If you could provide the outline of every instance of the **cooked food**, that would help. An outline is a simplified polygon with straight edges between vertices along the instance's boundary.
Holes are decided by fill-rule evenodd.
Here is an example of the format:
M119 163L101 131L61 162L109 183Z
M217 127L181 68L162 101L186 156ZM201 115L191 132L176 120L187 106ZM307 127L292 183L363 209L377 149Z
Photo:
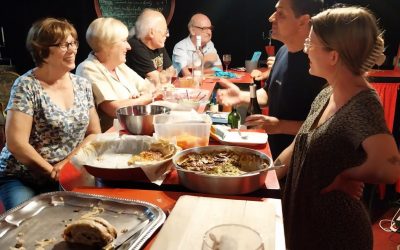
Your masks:
M158 141L150 144L150 148L141 152L138 154L132 156L128 161L128 165L134 165L135 163L142 162L146 163L150 162L161 161L167 159L171 157L175 154L177 150L175 146L167 141L163 140L158 140Z
M208 174L222 176L238 176L242 174L260 169L266 168L268 165L268 160L260 158L258 155L246 153L240 153L228 150L218 151L211 152L197 153L193 152L186 155L177 161L178 166L188 170L202 172Z
M103 247L107 245L114 240L117 236L117 232L114 226L110 224L107 220L99 217L90 217L86 218L82 218L73 222L66 227L63 234L63 238L70 243L77 243L86 245L91 246L99 247Z
M208 137L202 137L196 136L186 133L182 133L176 137L177 143L177 145L183 149L186 149L201 146L207 146L208 144Z
M162 153L158 151L147 150L141 152L137 155L132 156L130 160L129 158L128 164L131 165L132 165L136 162L146 162L159 161L163 159L163 157Z

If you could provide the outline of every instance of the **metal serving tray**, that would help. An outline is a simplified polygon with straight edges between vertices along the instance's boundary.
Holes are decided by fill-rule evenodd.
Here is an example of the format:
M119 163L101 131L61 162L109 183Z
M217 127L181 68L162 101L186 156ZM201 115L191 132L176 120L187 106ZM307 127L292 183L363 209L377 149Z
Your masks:
M97 195L92 195L73 192L61 191L42 194L37 196L10 210L0 216L0 244L2 249L10 249L16 246L17 241L22 240L22 246L26 249L51 249L55 250L72 249L94 249L92 248L85 248L81 245L75 245L67 244L62 237L63 231L67 224L84 216L92 215L103 218L110 222L117 230L118 235L122 235L132 228L140 224L143 220L149 219L150 221L141 231L140 233L135 235L117 249L139 249L152 234L164 223L166 216L164 212L158 207L154 205L143 201L113 198Z

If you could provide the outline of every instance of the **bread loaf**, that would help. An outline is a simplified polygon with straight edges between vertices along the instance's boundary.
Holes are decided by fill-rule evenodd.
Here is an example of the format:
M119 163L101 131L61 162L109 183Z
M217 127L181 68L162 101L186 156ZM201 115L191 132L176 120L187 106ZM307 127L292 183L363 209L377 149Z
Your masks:
M72 243L77 243L92 246L103 247L113 241L117 236L117 232L114 226L104 219L99 217L89 217L77 220L68 225L64 230L63 237L67 242Z

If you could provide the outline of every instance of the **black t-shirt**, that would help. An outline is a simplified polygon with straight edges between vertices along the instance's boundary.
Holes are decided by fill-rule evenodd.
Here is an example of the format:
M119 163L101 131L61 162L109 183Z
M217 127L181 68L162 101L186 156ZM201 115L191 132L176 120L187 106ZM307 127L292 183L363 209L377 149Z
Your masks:
M312 103L314 99L326 84L326 80L309 74L309 60L307 55L302 51L293 53L288 51L287 46L282 46L276 55L276 59L273 67L264 87L268 94L269 115L279 119L299 121L304 121L308 114ZM273 158L276 158L293 140L295 136L283 134L271 134L269 137L269 142Z
M173 64L165 48L163 48L152 50L150 49L143 43L135 37L133 37L128 41L132 49L128 51L126 57L127 61L126 64L142 77L145 78L147 73L151 72L155 70L161 71L161 70L169 68Z

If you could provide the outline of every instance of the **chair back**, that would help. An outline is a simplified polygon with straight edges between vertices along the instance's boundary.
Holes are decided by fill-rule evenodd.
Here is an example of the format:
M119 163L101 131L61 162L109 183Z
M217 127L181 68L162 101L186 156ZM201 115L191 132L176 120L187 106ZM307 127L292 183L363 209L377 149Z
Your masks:
M10 95L11 88L14 82L19 76L17 73L10 71L0 71L0 150L4 147L5 143L5 126L6 116L5 109L8 103Z

